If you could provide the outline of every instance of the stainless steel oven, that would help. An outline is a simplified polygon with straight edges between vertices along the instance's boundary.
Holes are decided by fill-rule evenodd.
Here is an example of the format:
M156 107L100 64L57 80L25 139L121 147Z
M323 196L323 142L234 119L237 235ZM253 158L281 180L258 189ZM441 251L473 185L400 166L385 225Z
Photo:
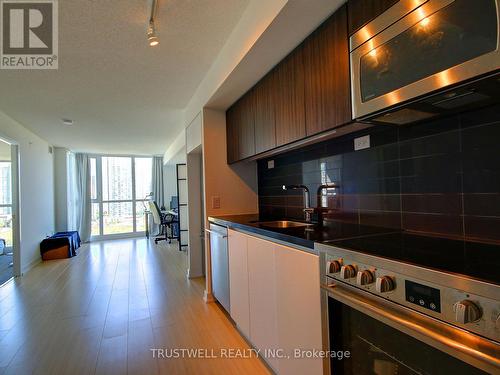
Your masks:
M342 353L342 355L328 355L324 361L325 374L354 375L374 374L381 375L404 374L469 374L500 373L500 286L495 284L460 275L440 271L405 262L342 248L336 245L316 244L316 250L320 253L321 275L323 336L323 349L331 353Z
M400 0L380 16L357 31L350 39L350 54L352 97L352 105L354 117L359 120L370 119L387 111L441 90L485 78L497 72L500 67L499 39L500 29L499 0ZM480 86L472 89L449 93L448 96L438 97L429 110L422 110L418 108L404 108L400 113L376 117L379 122L401 124L431 117L437 112L447 110L451 107L483 101L489 97L488 89ZM498 90L499 85L491 90Z

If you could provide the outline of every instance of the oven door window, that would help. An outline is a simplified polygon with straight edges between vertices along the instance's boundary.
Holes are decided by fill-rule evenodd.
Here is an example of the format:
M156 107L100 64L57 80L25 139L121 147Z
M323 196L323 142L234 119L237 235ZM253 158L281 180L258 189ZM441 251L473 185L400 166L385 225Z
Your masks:
M360 73L361 95L362 103L392 92L415 82L493 51L497 49L498 29L497 12L495 0L455 0L454 2L431 15L423 18L417 17L420 21L408 29L385 43L371 50L360 59ZM417 15L421 9L416 9Z
M330 350L335 352L346 351L350 352L349 358L336 359L335 357L331 357L331 373L335 375L363 375L367 374L382 375L429 374L465 374L472 375L485 373L434 348L331 298L329 299Z

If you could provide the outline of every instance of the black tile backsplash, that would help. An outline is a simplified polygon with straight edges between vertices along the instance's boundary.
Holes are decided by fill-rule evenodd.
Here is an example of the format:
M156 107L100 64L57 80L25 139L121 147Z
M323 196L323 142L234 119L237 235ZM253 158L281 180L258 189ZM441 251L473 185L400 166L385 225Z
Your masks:
M498 243L500 239L500 105L439 120L407 127L384 127L371 129L290 152L274 158L275 169L267 169L267 159L258 162L259 184L259 203L261 216L268 218L282 218L303 219L303 200L301 191L282 191L282 184L304 184L310 188L312 206L316 206L316 190L321 183L334 182L340 185L339 189L329 191L322 203L330 209L327 216L335 219L443 236ZM354 152L354 138L370 133L371 148Z

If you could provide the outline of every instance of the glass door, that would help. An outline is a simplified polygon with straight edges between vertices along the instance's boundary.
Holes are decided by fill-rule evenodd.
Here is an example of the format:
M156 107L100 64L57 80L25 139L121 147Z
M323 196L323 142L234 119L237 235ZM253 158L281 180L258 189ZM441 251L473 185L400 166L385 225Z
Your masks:
M130 233L134 231L134 216L132 208L133 192L132 169L132 158L128 157L101 157L102 185L102 206L103 228L103 235Z
M96 156L90 158L92 211L92 236L112 236L145 232L145 200L151 191L152 183L152 157L120 156Z

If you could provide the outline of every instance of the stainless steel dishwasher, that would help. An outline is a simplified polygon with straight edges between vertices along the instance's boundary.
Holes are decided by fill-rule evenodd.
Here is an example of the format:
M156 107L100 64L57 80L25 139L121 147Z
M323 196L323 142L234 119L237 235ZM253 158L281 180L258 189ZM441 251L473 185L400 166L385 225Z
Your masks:
M211 223L208 231L210 235L211 265L212 269L212 288L214 296L225 309L228 312L230 312L229 275L228 252L228 244L227 237L228 233L227 228L222 226Z

